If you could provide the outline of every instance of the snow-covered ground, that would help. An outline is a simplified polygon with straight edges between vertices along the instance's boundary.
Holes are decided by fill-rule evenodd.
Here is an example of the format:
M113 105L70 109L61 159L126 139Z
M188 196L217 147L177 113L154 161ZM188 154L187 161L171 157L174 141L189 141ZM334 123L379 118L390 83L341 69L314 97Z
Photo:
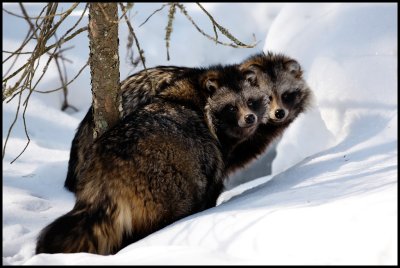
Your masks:
M27 111L28 129L31 139L28 149L15 163L9 164L25 146L24 128L18 124L10 139L3 163L3 264L91 264L370 264L397 264L398 237L397 144L398 117L397 112L397 4L329 4L207 4L206 8L241 40L251 42L253 32L261 42L255 49L236 49L217 46L197 33L181 16L177 17L171 44L172 61L167 63L162 30L166 22L166 9L138 30L148 57L148 66L167 64L195 66L220 62L227 63L238 62L260 49L284 53L297 59L303 67L305 76L315 95L315 106L295 121L285 133L277 148L277 156L273 163L273 174L238 186L222 194L217 207L187 217L123 249L114 256L102 256L84 253L72 254L34 254L36 236L42 228L73 207L75 197L63 188L70 146L75 130L90 103L88 72L71 89L70 102L83 110L78 113L64 113L59 110L60 95L33 95ZM3 104L3 144L9 126L13 119L16 103ZM160 4L136 4L144 10L133 17L136 24L140 24ZM77 70L87 51L87 41L83 35L74 58ZM213 33L211 27L193 4L187 10ZM17 39L12 33L4 32L3 47L10 49ZM50 75L45 82L53 88L57 86L57 77ZM128 67L121 67L121 79L128 75ZM3 31L6 27L8 20L3 20ZM121 56L125 53L121 44Z

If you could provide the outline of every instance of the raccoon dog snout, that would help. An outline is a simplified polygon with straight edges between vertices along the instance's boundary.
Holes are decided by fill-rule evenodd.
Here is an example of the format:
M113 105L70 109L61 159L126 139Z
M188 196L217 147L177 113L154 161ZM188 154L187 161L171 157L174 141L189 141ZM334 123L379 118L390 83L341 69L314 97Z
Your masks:
M253 125L253 122L254 124L256 120L256 116L253 114L249 114L245 116L245 122L249 125Z

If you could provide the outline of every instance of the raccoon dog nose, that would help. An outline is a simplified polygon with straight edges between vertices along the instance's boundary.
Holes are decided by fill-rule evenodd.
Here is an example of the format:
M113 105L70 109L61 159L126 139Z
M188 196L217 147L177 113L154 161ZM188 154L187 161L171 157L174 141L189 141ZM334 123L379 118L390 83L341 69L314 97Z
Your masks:
M282 109L278 109L275 111L275 115L277 119L281 119L284 118L285 114L285 111Z
M254 114L249 114L245 116L245 122L248 124L252 124L254 123L256 118Z

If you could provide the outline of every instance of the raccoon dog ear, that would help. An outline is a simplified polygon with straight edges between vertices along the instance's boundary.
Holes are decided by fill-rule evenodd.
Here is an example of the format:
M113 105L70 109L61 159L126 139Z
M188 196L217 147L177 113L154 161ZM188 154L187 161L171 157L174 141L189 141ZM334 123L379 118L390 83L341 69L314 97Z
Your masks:
M213 95L215 93L219 86L218 85L218 74L214 72L210 71L212 72L208 72L205 76L202 77L202 82L201 80L202 86L205 89L209 96Z
M257 78L261 71L261 69L259 65L253 64L251 65L247 65L249 66L243 65L240 68L240 69L246 80L252 85L257 85Z
M244 74L246 80L252 85L256 85L257 83L257 75L255 71L255 69L254 71L252 67L251 69L249 69L245 70L243 74Z
M285 65L286 70L290 72L292 74L297 78L301 77L302 73L302 70L300 65L297 61L293 60L288 60L290 61L285 62L284 67Z
M218 87L218 84L216 79L211 78L207 78L205 81L205 82L204 86L206 90L207 90L210 95L210 96L214 94L216 91Z

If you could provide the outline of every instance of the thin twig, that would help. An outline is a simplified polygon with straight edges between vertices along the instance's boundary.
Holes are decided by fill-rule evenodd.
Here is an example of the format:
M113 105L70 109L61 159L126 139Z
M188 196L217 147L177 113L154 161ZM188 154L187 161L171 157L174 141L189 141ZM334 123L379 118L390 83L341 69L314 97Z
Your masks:
M134 30L126 15L126 12L124 12L124 17L128 27L131 35L132 35L135 41L135 43L139 52L140 57L144 68L147 70L145 63L145 59L143 55L143 51L140 47L140 46L139 42L137 38ZM119 3L122 11L125 11L125 6L121 3Z
M219 44L236 48L252 48L256 46L257 44L246 45L239 41L235 38L224 28L218 24L215 24L216 26L221 32L223 34L233 41L235 43L228 43L222 42L211 36L207 34L198 26L187 12L185 8L182 4L178 3L176 3L177 6L180 10L186 17L194 26L200 33L211 40L215 41L218 45Z
M12 164L24 153L28 146L30 142L30 138L27 130L27 128L25 115L27 107L26 105L23 112L23 121L25 134L28 140L25 146L18 156L13 160L9 163Z
M18 54L22 54L20 55L25 54L32 54L33 52L32 51L28 52L17 52L13 51L12 53L12 51L2 50L3 53L13 54L17 55Z
M10 163L14 163L25 151L29 145L31 140L28 131L26 116L27 107L31 96L45 75L52 60L56 60L56 66L59 72L62 85L65 93L66 87L72 80L66 84L67 77L65 62L69 60L61 55L62 51L68 50L68 48L61 50L61 45L70 40L80 33L87 30L87 26L79 29L69 35L77 26L84 16L87 6L87 4L81 16L72 28L71 28L58 40L56 32L59 27L70 14L77 7L78 3L74 3L67 11L60 14L61 16L60 20L54 23L54 19L57 11L58 3L50 3L45 6L40 13L40 17L30 17L22 3L19 3L23 17L29 26L29 31L22 45L7 58L4 62L13 57L18 58L23 52L23 48L32 40L36 40L37 43L32 53L25 53L31 55L24 65L10 75L6 75L6 78L3 78L3 101L12 96L8 103L18 94L18 105L14 120L9 128L7 137L3 147L3 160L5 155L5 150L9 139L19 115L22 99L23 90L30 90L22 105L25 106L23 110L22 116L27 142L25 146L15 159ZM46 53L50 54L40 76L33 85L33 80L39 68L41 56ZM22 71L22 73L16 83L11 87L7 87L7 82ZM45 46L53 35L57 41L49 46ZM64 70L64 76L61 70L60 61L61 59ZM35 25L30 19L36 19ZM63 103L68 105L67 100ZM45 13L44 17L41 16Z
M36 22L36 26L38 29L42 29L40 27L42 26L39 26L43 23L44 19L40 20L39 18L37 18L35 24ZM48 5L46 5L41 11L39 14L39 17L44 13ZM39 22L40 21L40 24Z
M22 94L22 90L19 94L19 98L18 102L17 109L14 119L8 131L3 148L2 157L2 159L4 159L6 148L12 130L18 118L19 111L21 102Z
M89 4L86 4L84 9L80 17L77 21L71 28L67 30L65 34L61 36L60 40L64 39L70 32L76 28L83 18L87 9ZM60 42L59 47L63 44L61 43ZM56 43L57 45L57 42Z
M58 47L59 51L56 53L54 53L54 58L57 69L61 83L61 85L63 90L64 100L61 109L63 111L69 107L73 108L75 111L79 111L76 108L71 105L69 105L67 97L68 95L68 89L66 81L68 80L66 71L65 60L67 60L63 58L61 54L62 52L60 48L61 47ZM58 38L55 32L54 36L56 40L58 42ZM63 72L62 72L60 64L60 59L63 67Z
M27 35L21 45L15 52L15 54L16 54L22 50L28 43L33 37L35 33L33 32L32 34L31 29L30 29L27 34ZM8 61L8 60L14 56L14 54L9 55L6 59L2 61L3 64Z
M124 17L128 27L130 31L130 33L133 37L135 41L135 43L139 52L140 58L142 62L145 72L146 76L146 80L150 80L152 90L154 90L155 86L155 84L152 77L151 78L148 74L147 68L145 64L145 59L143 55L143 51L140 47L139 42L137 38L133 28L129 21L125 13ZM124 11L125 8L123 4L121 3L120 2L121 9Z
M30 26L30 30L27 35L24 41L20 47L20 48L15 51L18 52L22 50L25 46L35 35L37 39L37 35L36 32L38 31L39 27L36 27L32 26L32 24L25 9L23 4L21 3L20 2L20 7L25 19L28 23ZM4 60L3 59L3 64L14 55L12 54ZM47 6L48 8L48 5L46 5L42 11L42 13ZM30 32L32 32L32 35L30 35ZM9 70L6 75L7 75L10 70ZM11 65L14 65L15 61L14 63Z
M212 14L207 13L209 12L207 11L198 3L197 4L206 14L208 16L212 23L213 29L215 35L215 39L218 40L218 34L216 28L216 24L217 24L214 19L211 15Z
M80 3L75 3L62 15L60 19L49 32L46 37L47 37L47 39L54 34L58 27L69 15L78 5Z
M64 15L65 12L68 12L66 11L58 14L55 14L47 15L43 17L39 15L40 16L34 17L30 17L30 16L27 18L32 19L46 19L51 17L60 16ZM3 6L2 10L11 15L17 17L25 19L26 17L22 15L17 14L5 9Z
M68 86L69 85L77 79L85 68L89 65L89 62L86 62L84 66L80 69L73 79L69 81L66 85ZM45 93L43 94L50 93L63 89L63 87L60 87L52 90L45 91L35 90L35 92L40 93Z
M160 8L156 10L149 16L148 17L143 23L138 26L140 27L146 23L154 14L160 11L166 6L169 4L163 4Z
M247 47L249 46L245 44L236 39L232 34L230 34L228 30L220 25L216 22L211 14L206 10L204 8L201 4L197 2L197 4L206 14L212 22L214 29L216 35L216 31L215 27L216 27L226 36L236 44L239 46L243 47Z
M10 164L13 164L24 152L28 146L30 142L30 138L27 130L26 123L25 113L27 108L27 106L25 106L23 114L23 118L24 128L25 134L28 140L27 144L25 146L18 156L11 161ZM21 102L22 91L21 90L18 106L15 121L9 129L9 134L10 134L16 120L19 113ZM3 160L4 158L6 145L5 145L3 149ZM9 135L8 134L6 141L6 143L7 143ZM32 79L31 77L30 82ZM29 98L29 97L30 96L26 97Z
M172 27L173 22L175 13L176 11L176 4L172 3L169 3L170 7L168 17L168 23L166 29L166 37L165 35L167 54L167 58L168 62L170 60L169 51L170 36L171 36L173 28Z
M31 62L35 60L39 57L47 52L53 48L66 42L72 39L77 35L89 29L88 28L87 26L86 26L79 29L69 36L64 39L60 39L60 41L59 42L49 46L50 47L46 47L40 54L30 58L26 64L25 64L12 74L7 77L8 78L3 79L3 82L5 82L16 75L17 74L27 66ZM3 99L4 101L4 97L3 95Z
M11 70L12 70L20 55L18 51L22 50L26 43L24 42L29 40L29 36L31 32L31 30L29 30L26 37L21 46L4 61L3 60L3 64L9 59L16 55L13 62L11 64L9 68L5 73L4 76L7 76Z

